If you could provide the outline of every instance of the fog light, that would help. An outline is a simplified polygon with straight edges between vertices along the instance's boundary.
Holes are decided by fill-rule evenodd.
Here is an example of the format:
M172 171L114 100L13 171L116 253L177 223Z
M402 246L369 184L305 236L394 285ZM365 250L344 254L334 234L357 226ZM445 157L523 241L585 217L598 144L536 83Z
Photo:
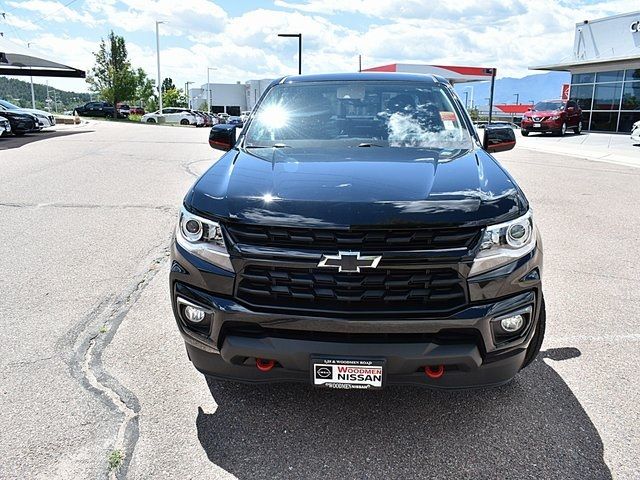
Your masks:
M508 317L504 318L500 321L501 328L506 332L513 333L521 329L524 324L524 318L521 314Z
M194 323L199 323L203 321L205 317L205 312L201 309L189 305L184 308L184 314L188 321Z

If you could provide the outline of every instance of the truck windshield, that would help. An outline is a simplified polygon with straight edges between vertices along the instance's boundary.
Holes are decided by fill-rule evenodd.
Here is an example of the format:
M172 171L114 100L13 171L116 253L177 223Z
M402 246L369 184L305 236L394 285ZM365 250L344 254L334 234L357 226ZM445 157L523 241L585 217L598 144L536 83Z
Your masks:
M245 133L244 148L316 147L325 148L363 147L394 147L444 149L472 149L472 139L454 106L447 89L438 84L410 82L370 81L347 81L343 82L309 82L277 85L270 90L255 112L254 116Z

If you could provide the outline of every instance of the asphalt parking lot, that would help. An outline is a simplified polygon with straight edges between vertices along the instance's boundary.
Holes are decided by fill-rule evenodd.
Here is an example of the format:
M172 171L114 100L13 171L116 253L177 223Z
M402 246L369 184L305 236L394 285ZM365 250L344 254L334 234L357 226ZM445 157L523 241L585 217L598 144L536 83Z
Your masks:
M126 455L117 476L131 478L429 478L640 479L640 332L640 278L637 271L640 246L640 168L563 156L522 148L496 155L523 187L535 209L535 217L544 239L547 335L540 358L507 386L474 391L438 392L397 386L377 392L322 391L299 385L249 386L207 381L191 367L174 323L169 302L167 249L181 199L193 180L219 156L208 147L206 129L93 122L17 139L0 139L0 293L0 364L0 444L4 445L0 478L108 478L108 456L118 449Z

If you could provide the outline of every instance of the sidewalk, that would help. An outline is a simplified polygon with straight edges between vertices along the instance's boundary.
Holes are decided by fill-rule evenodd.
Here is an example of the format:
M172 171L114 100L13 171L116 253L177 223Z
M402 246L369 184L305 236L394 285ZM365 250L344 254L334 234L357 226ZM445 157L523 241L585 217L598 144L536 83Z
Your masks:
M604 162L613 163L640 168L640 146L635 146L629 134L585 133L578 135L568 133L563 137L536 134L532 134L528 137L523 137L518 129L516 133L517 145L521 148L550 153L570 156Z

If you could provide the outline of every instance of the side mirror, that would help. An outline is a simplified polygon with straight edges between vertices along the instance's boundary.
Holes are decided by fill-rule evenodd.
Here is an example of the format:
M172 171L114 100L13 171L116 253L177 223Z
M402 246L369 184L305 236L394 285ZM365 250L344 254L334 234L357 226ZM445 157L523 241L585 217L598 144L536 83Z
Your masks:
M512 127L508 126L496 126L489 123L485 128L483 144L483 147L487 152L492 153L506 151L513 149L516 143L515 133Z
M225 151L229 150L236 144L236 129L235 125L219 124L220 125L215 125L211 128L209 136L209 143L212 148Z

